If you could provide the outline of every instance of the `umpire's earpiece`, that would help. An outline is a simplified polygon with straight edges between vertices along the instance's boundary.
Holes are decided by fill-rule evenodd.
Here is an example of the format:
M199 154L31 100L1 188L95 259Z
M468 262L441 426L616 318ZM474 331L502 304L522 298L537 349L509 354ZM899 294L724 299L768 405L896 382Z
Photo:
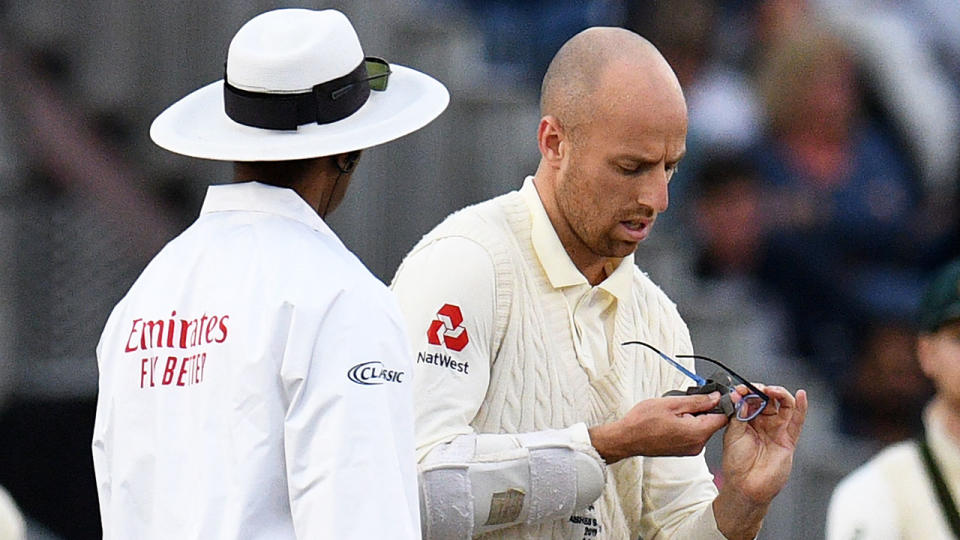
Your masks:
M335 160L336 165L341 174L349 174L355 169L358 163L361 152L359 150L346 153L342 163L339 155Z
M333 156L334 163L339 172L334 182L322 212L319 213L321 217L325 217L330 207L330 205L336 191L338 183L343 175L352 173L358 163L361 152L359 149L348 153Z

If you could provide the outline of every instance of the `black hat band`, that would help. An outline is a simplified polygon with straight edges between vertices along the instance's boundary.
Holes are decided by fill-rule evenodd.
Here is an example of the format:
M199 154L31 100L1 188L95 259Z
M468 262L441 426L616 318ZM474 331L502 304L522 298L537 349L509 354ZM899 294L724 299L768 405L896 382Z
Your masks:
M365 82L368 78L365 61L361 61L357 68L342 77L316 85L310 91L291 94L268 93L247 91L231 86L224 75L224 105L227 116L236 122L253 127L277 130L295 130L301 125L309 123L325 124L342 120L357 111L368 100L371 90L370 85Z

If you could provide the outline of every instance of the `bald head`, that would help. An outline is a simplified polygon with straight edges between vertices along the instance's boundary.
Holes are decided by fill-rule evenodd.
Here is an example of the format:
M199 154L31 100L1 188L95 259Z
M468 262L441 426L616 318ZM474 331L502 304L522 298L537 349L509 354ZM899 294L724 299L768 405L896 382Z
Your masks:
M679 83L673 71L660 53L649 41L629 30L613 27L593 27L580 32L565 43L552 60L543 79L540 104L541 116L553 115L570 130L592 116L599 106L612 105L610 100L619 101L637 97L648 98L651 92L666 96L674 101L683 99Z
M537 139L541 157L533 182L555 231L571 260L592 285L605 279L608 260L627 257L648 234L657 215L668 208L668 183L686 150L687 112L677 77L656 48L637 34L621 28L589 28L570 39L558 52L547 70L543 83Z

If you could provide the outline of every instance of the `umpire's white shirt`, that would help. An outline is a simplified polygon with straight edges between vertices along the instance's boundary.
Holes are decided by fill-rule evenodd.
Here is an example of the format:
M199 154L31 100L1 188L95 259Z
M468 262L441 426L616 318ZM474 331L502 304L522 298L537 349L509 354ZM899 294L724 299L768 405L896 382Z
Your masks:
M340 241L312 209L292 190L249 183L209 187L199 219L157 255L111 314L98 346L99 394L93 444L93 453L105 539L160 539L420 538L414 457L411 360L401 317L392 295Z

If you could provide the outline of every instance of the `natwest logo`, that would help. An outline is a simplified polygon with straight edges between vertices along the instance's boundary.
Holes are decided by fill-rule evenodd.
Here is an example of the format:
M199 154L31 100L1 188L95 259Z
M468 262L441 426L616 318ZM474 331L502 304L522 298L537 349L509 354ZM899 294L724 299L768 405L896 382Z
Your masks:
M459 307L451 304L444 304L437 313L437 318L432 321L427 332L428 342L433 345L441 345L441 339L443 345L448 349L455 351L460 351L468 344L468 335L465 327L462 325L463 317Z

